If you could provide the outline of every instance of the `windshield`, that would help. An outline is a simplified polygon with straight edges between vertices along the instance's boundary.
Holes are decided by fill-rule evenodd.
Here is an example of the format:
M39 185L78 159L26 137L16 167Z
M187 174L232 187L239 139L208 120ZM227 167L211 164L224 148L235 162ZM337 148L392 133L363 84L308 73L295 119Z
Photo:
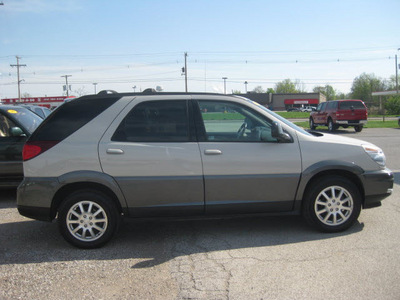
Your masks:
M311 134L293 123L279 115L263 106L256 102L246 98L242 97L239 97L254 104L265 111L269 114L274 116L274 117L278 119L283 123L287 125L293 129L302 133L306 135L311 135Z
M6 112L10 118L16 121L21 124L24 128L26 130L30 133L34 133L32 132L39 126L43 119L34 113L27 109L20 107L16 106L6 110Z

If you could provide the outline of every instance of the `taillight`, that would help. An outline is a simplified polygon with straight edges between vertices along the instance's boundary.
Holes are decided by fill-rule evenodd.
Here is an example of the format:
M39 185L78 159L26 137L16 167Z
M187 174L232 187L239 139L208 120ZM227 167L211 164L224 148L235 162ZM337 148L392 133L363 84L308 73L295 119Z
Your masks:
M59 142L57 141L27 141L23 148L22 157L23 155L23 161L26 161L31 159L46 151L54 146Z

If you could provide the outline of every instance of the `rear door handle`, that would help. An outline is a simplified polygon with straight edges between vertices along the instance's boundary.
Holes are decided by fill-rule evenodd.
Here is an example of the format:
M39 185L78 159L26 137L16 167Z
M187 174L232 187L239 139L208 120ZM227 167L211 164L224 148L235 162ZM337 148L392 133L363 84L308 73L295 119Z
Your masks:
M209 149L204 151L205 155L221 155L222 153L222 151L217 149Z
M106 152L108 154L124 154L124 151L121 149L107 149Z

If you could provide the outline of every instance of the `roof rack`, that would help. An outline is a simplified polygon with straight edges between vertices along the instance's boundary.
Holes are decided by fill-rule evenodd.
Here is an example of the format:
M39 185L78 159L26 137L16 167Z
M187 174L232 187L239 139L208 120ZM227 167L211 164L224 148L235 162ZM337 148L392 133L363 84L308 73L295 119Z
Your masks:
M148 88L146 89L141 93L144 94L154 94L158 92L154 89L152 88Z
M99 92L98 95L108 95L113 94L117 94L119 93L113 90L103 90Z
M152 88L148 88L140 92L120 92L122 93L112 90L103 90L96 94L96 95L101 96L109 96L113 95L128 96L132 96L151 95L208 95L229 96L233 96L231 95L217 93L203 92L158 92L154 89ZM89 96L91 95L86 95Z

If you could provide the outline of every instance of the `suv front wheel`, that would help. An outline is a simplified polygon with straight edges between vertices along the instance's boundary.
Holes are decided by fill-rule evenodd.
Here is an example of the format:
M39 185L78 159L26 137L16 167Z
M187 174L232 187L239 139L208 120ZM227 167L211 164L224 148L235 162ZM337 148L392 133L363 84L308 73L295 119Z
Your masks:
M315 184L305 195L303 206L303 216L309 224L324 232L339 232L348 228L354 224L360 214L361 208L361 196L357 187L350 181L344 177L336 176L330 176L328 177L323 177L315 183Z
M116 206L113 202L111 198L104 194L93 190L82 190L73 193L66 197L59 210L58 218L59 228L62 235L70 244L80 248L94 248L101 247L110 240L118 229L121 217Z
M309 122L309 126L311 130L315 130L316 128L316 126L314 122L312 117L310 117Z
M336 127L338 126L334 124L331 118L329 118L328 123L328 131L331 132L335 131L338 127Z

